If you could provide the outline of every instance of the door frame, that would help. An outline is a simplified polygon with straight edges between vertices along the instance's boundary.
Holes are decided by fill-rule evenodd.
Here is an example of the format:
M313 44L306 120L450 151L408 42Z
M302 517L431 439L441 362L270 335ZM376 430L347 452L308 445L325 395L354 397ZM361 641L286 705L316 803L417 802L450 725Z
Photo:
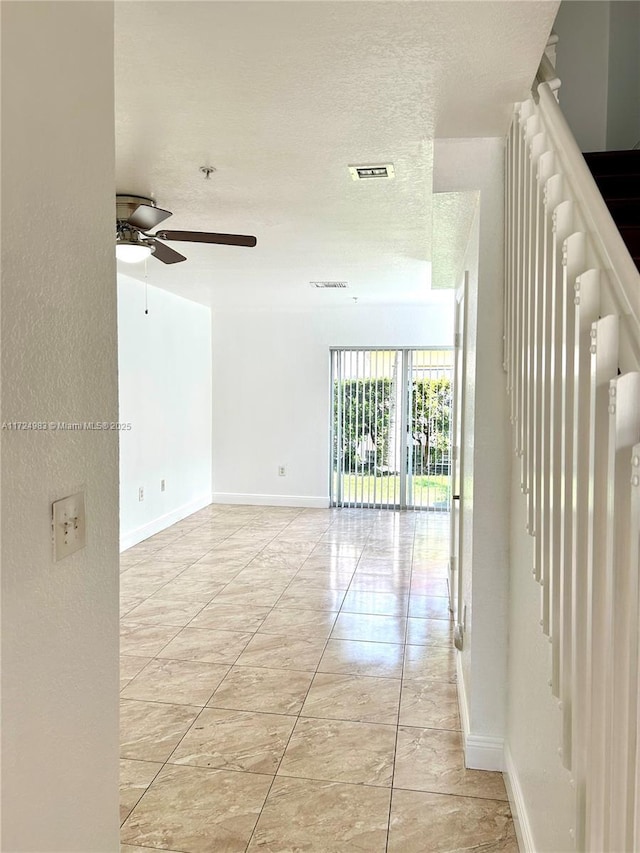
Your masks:
M466 339L469 272L465 271L462 283L455 295L453 395L452 401L451 482L450 526L449 590L450 610L454 616L457 633L463 624L463 559L464 461L464 420L466 393L466 360L467 350Z

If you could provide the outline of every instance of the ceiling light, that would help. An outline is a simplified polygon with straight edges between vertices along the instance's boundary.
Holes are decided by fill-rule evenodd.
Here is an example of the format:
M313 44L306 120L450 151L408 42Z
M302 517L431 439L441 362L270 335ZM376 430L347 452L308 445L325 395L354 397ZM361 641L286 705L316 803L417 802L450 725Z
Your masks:
M152 250L151 246L141 242L118 241L116 244L116 256L118 260L128 263L137 263L147 259L152 254Z

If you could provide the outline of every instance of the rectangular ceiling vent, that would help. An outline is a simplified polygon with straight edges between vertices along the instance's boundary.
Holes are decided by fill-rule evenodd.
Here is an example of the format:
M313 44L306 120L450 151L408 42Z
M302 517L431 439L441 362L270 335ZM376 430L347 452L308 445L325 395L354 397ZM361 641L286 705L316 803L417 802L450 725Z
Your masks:
M394 166L391 164L378 164L374 165L356 165L348 167L352 178L355 181L373 179L392 179L395 175Z
M343 289L348 287L348 281L311 281L310 285L315 288L328 289Z

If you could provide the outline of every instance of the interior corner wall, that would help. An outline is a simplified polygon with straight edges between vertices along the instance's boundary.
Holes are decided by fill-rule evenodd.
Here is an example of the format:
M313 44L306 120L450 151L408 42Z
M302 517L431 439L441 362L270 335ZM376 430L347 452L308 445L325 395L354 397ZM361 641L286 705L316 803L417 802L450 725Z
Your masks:
M219 502L326 507L329 501L330 347L452 346L453 336L452 294L442 294L432 305L352 305L296 311L213 311L213 466L214 500ZM278 466L285 466L286 476L278 476Z
M640 140L640 4L634 0L562 0L553 28L559 38L557 48L556 69L561 81L559 100L563 112L582 151L615 150L633 148Z
M118 275L118 327L120 422L125 426L120 432L120 464L121 548L125 549L211 503L211 395L211 308L150 285L145 300L145 284L129 276Z
M609 38L608 90L607 105L607 149L611 150L632 148L640 142L640 2L632 2L617 0L610 3Z
M509 458L505 400L502 343L504 144L501 138L436 140L434 152L434 192L450 192L474 189L479 191L478 220L470 238L465 265L469 275L466 340L466 373L462 507L463 545L460 560L463 583L463 604L466 608L464 647L461 664L466 764L486 769L501 769L503 760L503 740L506 730L509 505L508 496Z
M3 2L0 6L2 33L2 300L1 331L2 421L36 424L32 429L6 428L0 434L2 458L1 505L2 777L2 850L12 853L114 853L118 846L118 432L53 429L49 424L118 421L115 258L113 253L114 131L113 3ZM52 559L51 502L80 491L85 493L87 546L57 563Z
M559 103L570 127L582 151L592 151L605 150L607 146L607 118L609 39L609 0L564 0L560 5L553 29L559 38L556 54L556 69L561 82Z

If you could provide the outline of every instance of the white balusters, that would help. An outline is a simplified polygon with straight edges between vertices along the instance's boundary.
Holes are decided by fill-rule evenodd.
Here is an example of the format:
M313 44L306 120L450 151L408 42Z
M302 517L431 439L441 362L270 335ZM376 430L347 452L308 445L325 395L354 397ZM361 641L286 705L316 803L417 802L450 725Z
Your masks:
M588 603L587 536L589 513L588 491L589 487L589 445L591 406L591 386L592 330L600 311L601 273L596 269L590 269L577 277L574 288L574 302L575 332L573 430L574 435L572 473L572 532L573 550L571 566L572 578L572 604L571 621L573 629L571 673L572 749L572 771L576 789L577 818L576 823L576 846L579 851L585 848L586 791L588 688Z
M611 747L608 753L610 765L608 774L611 780L609 801L611 832L610 836L613 849L627 850L633 829L632 799L631 795L636 755L636 727L637 619L629 602L638 600L638 578L637 565L632 572L629 564L630 516L629 461L633 446L640 441L640 373L633 372L618 377L611 381L609 391L609 408L610 420L608 457L609 473L607 499L607 574L611 576L613 588L613 606L615 617L613 625L613 642L609 651L610 717Z
M549 150L546 135L541 134L543 150L538 157L537 188L538 206L537 234L537 266L534 280L535 294L534 371L533 383L534 391L532 404L534 415L533 429L535 438L531 463L534 493L533 529L531 533L535 536L534 551L534 570L536 579L544 584L545 570L542 546L544 540L543 525L544 490L545 486L544 477L545 436L543 428L545 420L545 407L546 363L545 342L548 336L547 325L547 289L546 284L549 279L548 244L551 225L546 202L547 191L546 184L555 171L555 161L553 152Z
M542 630L548 637L551 633L551 588L552 547L551 490L552 474L551 469L554 432L552 401L554 368L552 343L553 339L555 315L554 308L554 253L555 231L554 217L556 209L564 197L564 183L560 174L554 173L546 181L544 193L545 210L544 257L544 306L542 400L542 422L540 430L541 460L541 499L539 531L536 538L540 537L539 549L541 565L540 571L542 586Z
M535 112L525 122L524 131L525 157L524 170L525 192L524 198L525 212L524 218L525 228L524 235L525 239L522 287L523 307L522 337L523 349L521 362L520 429L522 455L521 480L524 493L528 495L529 520L528 528L531 533L533 525L531 518L530 471L528 462L531 454L532 435L531 430L531 374L533 345L532 336L532 300L537 231L537 158L540 153L540 140L536 139L540 130L540 118Z
M532 244L529 286L528 384L527 405L528 415L526 428L527 432L526 450L528 495L528 517L527 522L529 533L535 537L536 523L536 506L538 499L538 479L536 475L537 445L537 433L536 426L538 415L536 404L539 383L538 346L541 317L540 303L542 290L540 283L544 259L542 253L544 220L544 210L543 193L539 183L540 159L548 149L546 135L541 132L532 137L530 148L531 168L530 180L531 184L532 234ZM539 566L534 558L534 570L539 580Z
M587 251L586 235L582 232L575 232L566 239L563 246L562 319L562 339L561 420L563 427L560 437L560 559L558 567L561 609L560 618L560 693L563 709L563 762L567 768L572 768L572 725L573 677L572 673L574 624L572 616L573 600L572 582L573 532L573 492L575 368L575 324L576 320L575 287L581 273L585 272Z
M588 850L606 850L605 840L608 836L608 811L606 807L606 790L605 771L608 742L606 735L608 652L610 647L613 614L611 586L605 572L607 537L606 507L608 472L607 452L609 425L609 382L616 376L619 353L619 324L617 315L609 315L597 321L592 327L589 434L589 470L587 548L587 712L586 716L587 740L586 837Z
M598 853L640 850L640 566L640 326L638 322L640 279L626 256L618 269L619 242L601 209L592 214L590 206L598 195L590 185L585 190L585 166L576 162L576 146L567 142L567 129L550 87L542 83L537 97L518 105L507 142L504 337L503 359L521 486L527 502L527 529L534 538L533 576L541 585L541 628L552 644L550 684L563 712L559 752L576 788L575 849Z

